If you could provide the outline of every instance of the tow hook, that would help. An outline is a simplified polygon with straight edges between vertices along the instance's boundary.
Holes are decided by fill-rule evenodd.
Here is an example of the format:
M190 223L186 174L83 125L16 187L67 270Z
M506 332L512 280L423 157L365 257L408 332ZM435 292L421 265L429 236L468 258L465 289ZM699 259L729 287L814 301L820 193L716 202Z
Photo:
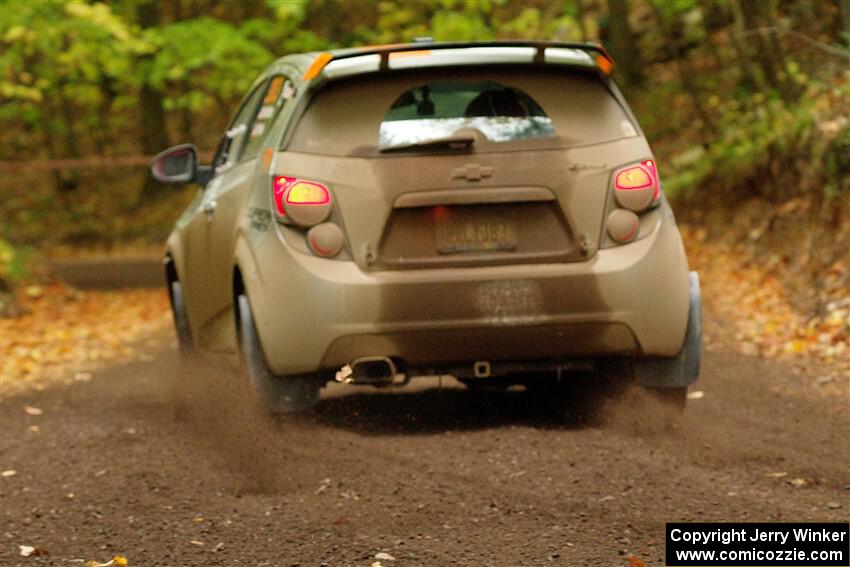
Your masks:
M473 365L473 374L475 378L486 378L490 377L492 372L491 365L489 361L476 361Z

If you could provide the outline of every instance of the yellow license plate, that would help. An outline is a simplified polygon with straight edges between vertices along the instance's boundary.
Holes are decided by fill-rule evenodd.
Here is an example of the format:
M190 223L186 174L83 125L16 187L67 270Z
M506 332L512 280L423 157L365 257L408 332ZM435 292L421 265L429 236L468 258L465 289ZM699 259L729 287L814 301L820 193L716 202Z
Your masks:
M494 251L514 251L517 247L517 237L515 227L513 223L497 220L473 220L447 219L437 225L437 241L439 254L449 254L467 252Z

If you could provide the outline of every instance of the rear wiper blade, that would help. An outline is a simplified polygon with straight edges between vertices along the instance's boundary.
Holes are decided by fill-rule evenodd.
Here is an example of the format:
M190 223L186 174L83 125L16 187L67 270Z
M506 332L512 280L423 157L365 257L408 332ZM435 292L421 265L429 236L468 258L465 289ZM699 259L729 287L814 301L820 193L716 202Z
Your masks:
M471 135L455 135L430 139L408 144L404 144L383 148L379 151L383 153L415 149L433 148L444 147L451 149L466 149L472 146L475 142L475 137Z

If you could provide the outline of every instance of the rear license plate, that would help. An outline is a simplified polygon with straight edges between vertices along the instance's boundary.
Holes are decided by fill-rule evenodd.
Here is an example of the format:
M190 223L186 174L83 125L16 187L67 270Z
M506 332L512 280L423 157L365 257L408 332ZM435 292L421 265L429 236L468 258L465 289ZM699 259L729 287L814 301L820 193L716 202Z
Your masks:
M517 247L517 237L514 223L494 218L465 219L459 218L447 218L437 220L437 246L440 254L450 254L468 252L495 251L514 251Z

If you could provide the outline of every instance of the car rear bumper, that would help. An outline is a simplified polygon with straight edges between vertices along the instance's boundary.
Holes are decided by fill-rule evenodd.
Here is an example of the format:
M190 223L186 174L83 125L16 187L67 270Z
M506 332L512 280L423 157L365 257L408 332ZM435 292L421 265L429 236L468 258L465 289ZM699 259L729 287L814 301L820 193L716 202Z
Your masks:
M439 367L443 364L477 360L567 360L573 358L622 354L646 356L674 356L681 350L688 320L689 290L687 259L671 212L665 209L662 221L649 236L631 244L602 250L585 262L448 269L364 272L354 262L327 260L292 251L273 230L254 244L251 256L238 261L252 263L251 269L241 266L268 364L275 373L292 374L340 367L358 357L381 355L398 357L414 365Z

